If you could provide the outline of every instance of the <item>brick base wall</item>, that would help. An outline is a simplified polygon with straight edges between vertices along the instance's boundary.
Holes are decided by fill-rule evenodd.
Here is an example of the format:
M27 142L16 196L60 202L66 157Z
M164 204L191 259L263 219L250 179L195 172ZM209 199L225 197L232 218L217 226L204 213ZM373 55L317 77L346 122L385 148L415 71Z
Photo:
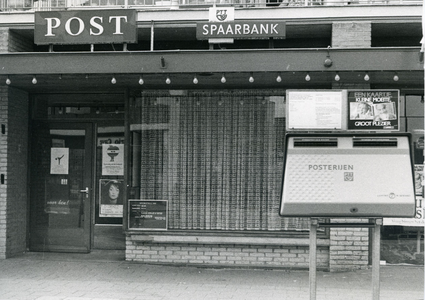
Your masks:
M127 237L126 244L126 260L131 261L147 263L176 264L227 267L277 268L308 269L309 265L309 253L308 246L289 246L267 245L246 245L224 244L205 244L155 243L134 241ZM328 269L329 263L329 252L328 247L318 247L317 252L317 266L321 269Z
M364 269L368 267L369 259L369 229L360 227L350 228L334 228L330 228L330 271L346 271L358 269ZM336 220L332 220L333 223L343 222L348 223L368 223L368 219L338 219Z
M174 235L170 233L166 235L131 233L126 234L126 260L145 263L196 265L223 267L283 268L294 269L309 269L309 243L308 236L303 238L296 238L222 237L218 235L212 235L208 237L192 235L186 236ZM369 258L369 228L349 228L331 227L329 231L329 239L321 237L317 239L317 268L333 272L342 271L348 271L368 268ZM367 223L369 219L355 220L338 219L335 223L342 222L348 223L361 222Z

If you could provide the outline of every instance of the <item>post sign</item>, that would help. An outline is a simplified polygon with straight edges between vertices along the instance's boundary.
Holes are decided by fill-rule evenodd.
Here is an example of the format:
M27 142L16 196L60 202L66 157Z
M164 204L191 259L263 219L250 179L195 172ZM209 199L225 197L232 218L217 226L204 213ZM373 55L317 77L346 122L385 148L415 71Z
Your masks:
M167 230L168 223L168 219L167 200L129 200L128 207L129 211L128 220L129 224L128 225L129 229L144 230Z
M277 38L285 38L286 34L286 23L282 21L235 21L231 22L201 22L197 24L196 36L198 40L203 40L213 38L224 38L247 39Z
M367 130L371 131L382 130L388 130L395 131L399 130L399 90L348 90L348 114L349 118L348 123L348 130Z
M35 24L34 43L38 45L55 44L72 44L129 43L137 43L136 10L116 9L114 10L102 10L40 11L35 12Z
M290 217L298 216L319 217L404 217L413 218L416 212L414 181L414 173L410 148L410 134L406 133L378 134L343 134L288 134L286 140L285 164L284 171L280 215Z

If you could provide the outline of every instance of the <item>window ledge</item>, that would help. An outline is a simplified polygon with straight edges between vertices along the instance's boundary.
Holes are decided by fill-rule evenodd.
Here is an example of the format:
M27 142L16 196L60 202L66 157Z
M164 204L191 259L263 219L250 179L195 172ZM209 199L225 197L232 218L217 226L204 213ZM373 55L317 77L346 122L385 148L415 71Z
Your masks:
M261 245L284 246L309 246L309 238L290 238L268 237L247 237L215 236L183 235L172 235L138 234L128 233L128 236L131 241L145 243L156 243L160 244L164 243L183 244L229 244L252 245ZM323 239L317 238L317 246L329 246L331 242L327 239Z

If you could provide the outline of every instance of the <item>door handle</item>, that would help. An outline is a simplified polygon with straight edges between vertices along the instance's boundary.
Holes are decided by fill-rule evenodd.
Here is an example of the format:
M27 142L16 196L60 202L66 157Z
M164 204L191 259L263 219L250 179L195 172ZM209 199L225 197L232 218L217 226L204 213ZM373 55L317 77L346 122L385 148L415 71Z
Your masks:
M80 190L80 193L85 193L86 194L86 198L88 198L89 190L89 189L87 186L86 189L82 190Z

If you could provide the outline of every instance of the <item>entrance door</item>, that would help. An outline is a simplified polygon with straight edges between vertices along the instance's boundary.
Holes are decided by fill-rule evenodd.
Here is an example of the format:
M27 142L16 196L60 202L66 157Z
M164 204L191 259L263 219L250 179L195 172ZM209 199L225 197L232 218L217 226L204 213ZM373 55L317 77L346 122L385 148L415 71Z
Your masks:
M90 252L90 212L92 193L92 184L93 130L91 124L64 124L41 122L36 122L32 127L31 176L30 217L30 251Z

